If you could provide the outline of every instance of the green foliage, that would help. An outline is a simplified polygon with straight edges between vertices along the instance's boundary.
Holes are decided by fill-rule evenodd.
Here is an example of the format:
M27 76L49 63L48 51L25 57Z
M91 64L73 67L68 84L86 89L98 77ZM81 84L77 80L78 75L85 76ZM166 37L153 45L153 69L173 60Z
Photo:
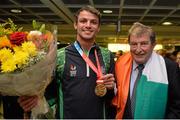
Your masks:
M33 20L32 23L33 29L40 31L44 33L45 31L45 24L41 24L38 22L35 21L37 20Z
M0 25L0 36L6 35L11 33L14 32L18 31L22 31L23 27L18 28L17 25L15 25L13 21L9 18L8 19L8 20L1 24Z
M10 28L13 32L17 31L18 27L17 29L17 25L15 25L13 21L12 21L9 17L7 22L10 26Z

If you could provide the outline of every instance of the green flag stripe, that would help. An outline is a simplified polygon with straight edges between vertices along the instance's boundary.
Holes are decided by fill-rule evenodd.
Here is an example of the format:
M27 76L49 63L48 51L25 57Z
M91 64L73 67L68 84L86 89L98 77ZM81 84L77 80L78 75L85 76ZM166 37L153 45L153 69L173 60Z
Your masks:
M150 81L147 81L147 77L143 75L141 78L141 79L138 84L136 94L136 104L135 113L134 117L137 118L164 118L166 107L167 102L168 84L164 84Z

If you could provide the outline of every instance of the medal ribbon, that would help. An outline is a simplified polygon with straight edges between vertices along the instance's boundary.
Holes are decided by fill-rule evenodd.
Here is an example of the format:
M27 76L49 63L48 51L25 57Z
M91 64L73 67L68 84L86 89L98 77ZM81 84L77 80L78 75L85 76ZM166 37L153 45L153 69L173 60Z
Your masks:
M83 51L80 47L78 43L77 42L76 40L74 43L74 45L75 47L78 52L84 60L96 74L99 79L102 75L102 73L99 60L98 58L96 48L94 52L96 60L97 66L97 68L93 63ZM102 82L104 81L100 81L98 82Z

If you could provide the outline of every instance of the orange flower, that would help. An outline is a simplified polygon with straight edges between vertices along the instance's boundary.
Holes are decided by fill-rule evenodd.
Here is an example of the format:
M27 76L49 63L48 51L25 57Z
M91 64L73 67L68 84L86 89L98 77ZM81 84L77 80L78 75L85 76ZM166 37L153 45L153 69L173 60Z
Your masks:
M46 31L45 36L46 36L49 43L51 43L52 42L54 38L53 39L53 35L50 31Z
M12 46L12 45L9 40L7 36L6 35L1 37L0 38L0 48L7 47L11 48Z

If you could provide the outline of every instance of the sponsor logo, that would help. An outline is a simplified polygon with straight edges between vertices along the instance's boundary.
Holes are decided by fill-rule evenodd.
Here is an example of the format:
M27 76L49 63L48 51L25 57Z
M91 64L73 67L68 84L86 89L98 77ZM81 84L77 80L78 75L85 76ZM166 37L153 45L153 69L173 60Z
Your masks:
M77 69L76 66L71 64L70 67L70 77L75 77L77 73Z

